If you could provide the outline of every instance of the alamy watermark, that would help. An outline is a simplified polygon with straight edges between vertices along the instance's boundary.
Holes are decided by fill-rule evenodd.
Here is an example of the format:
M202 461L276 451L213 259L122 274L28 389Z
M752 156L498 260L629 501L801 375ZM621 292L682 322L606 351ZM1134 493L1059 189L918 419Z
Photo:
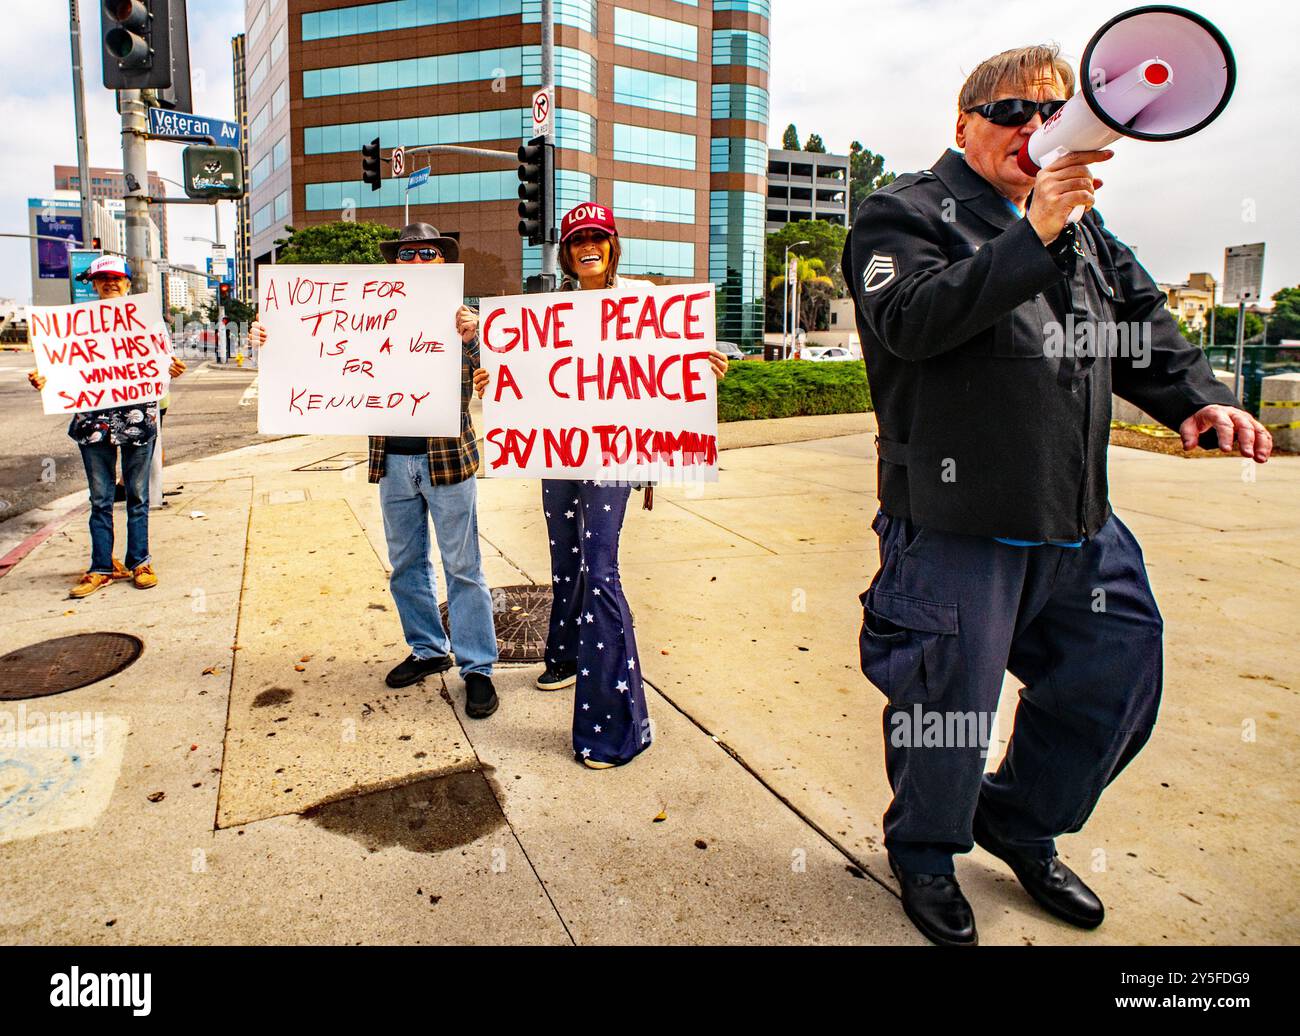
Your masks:
M78 712L46 712L39 710L28 710L25 703L19 703L16 712L0 709L0 749L47 748L76 749L86 758L93 758L102 754L104 749L104 717L102 713Z
M1150 365L1152 334L1151 323L1144 321L1117 322L1109 321L1079 320L1072 313L1067 315L1065 321L1049 321L1044 326L1043 352L1045 356L1052 358L1096 358L1103 357L1128 359L1134 368L1144 368Z
M911 709L895 708L890 715L890 744L896 748L962 748L979 747L981 757L987 758L996 728L996 712L970 711L954 711L924 710L921 704L912 704Z

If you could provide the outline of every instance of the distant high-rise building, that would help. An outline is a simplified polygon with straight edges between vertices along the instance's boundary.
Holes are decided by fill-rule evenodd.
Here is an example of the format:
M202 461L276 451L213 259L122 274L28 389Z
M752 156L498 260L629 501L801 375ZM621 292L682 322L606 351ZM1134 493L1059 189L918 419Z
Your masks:
M817 219L848 227L850 218L849 200L850 156L803 151L770 150L768 154L766 230L772 232L791 222Z
M122 170L103 167L90 167L90 195L93 200L123 199L127 191ZM76 165L54 165L54 185L56 190L80 191L80 176ZM149 208L149 215L157 229L162 258L168 257L166 206L153 204ZM149 170L147 189L151 197L165 197L167 193L165 184L158 173Z
M554 5L558 209L591 199L612 207L618 220L623 251L620 272L663 279L714 282L718 287L718 335L744 344L761 341L767 160L769 0L636 0L635 11L611 0L558 0ZM361 145L379 136L385 157L396 145L463 144L512 152L531 135L530 100L540 83L540 0L453 0L359 3L342 0L247 0L245 46L252 263L267 262L286 225L300 228L338 219L369 219L396 227L402 223L406 181L387 177L374 193L361 181ZM411 219L428 222L460 240L469 296L519 291L524 277L540 270L540 249L524 244L518 236L516 164L469 156L408 156L408 171L430 165L429 181L409 194Z
M251 255L250 208L248 194L235 201L235 251L234 255L236 267L234 293L237 298L250 301L256 298ZM248 136L249 132L245 59L246 35L240 34L232 37L233 83L235 118L240 127L240 147L244 168L248 170Z

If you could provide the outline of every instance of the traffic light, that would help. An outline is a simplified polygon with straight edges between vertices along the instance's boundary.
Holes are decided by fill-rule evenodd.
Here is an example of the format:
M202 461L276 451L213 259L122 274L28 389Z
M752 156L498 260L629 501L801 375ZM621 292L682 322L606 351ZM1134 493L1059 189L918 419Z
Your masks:
M110 89L154 89L171 87L173 82L172 40L172 2L184 7L184 0L101 0L101 26L104 49L103 72L104 86Z
M370 142L362 146L362 156L363 182L370 185L372 191L381 189L381 181L380 137L376 137Z
M519 212L518 233L532 245L555 241L557 237L553 224L555 204L554 183L554 145L547 143L545 137L536 137L518 148Z
M230 302L232 285L228 282L222 281L219 285L218 291L221 304L224 306Z

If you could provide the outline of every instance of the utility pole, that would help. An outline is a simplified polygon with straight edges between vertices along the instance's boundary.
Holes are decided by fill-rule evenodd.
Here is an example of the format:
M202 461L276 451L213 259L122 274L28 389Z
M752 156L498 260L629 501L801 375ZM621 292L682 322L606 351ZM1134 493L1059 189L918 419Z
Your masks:
M1246 303L1242 298L1238 304L1234 369L1234 394L1239 402L1243 400L1244 378L1243 366L1244 360L1244 322Z
M133 290L137 293L147 293L152 286L148 252L148 193L147 150L148 114L141 90L123 89L118 92L121 111L123 167L126 190L124 195L126 242L126 250L133 273Z
M554 97L554 39L553 0L541 0L541 78L543 88L550 90ZM548 225L542 228L544 236L541 246L541 273L544 283L555 283L559 242L554 241ZM554 146L554 132L546 136L545 141L546 145ZM547 222L554 220L556 214L552 213L547 215ZM552 124L555 118L552 114Z
M82 54L78 0L69 0L70 37L78 172L82 223L82 247L88 247L94 235L92 220L93 203L90 191L82 68Z
M216 351L218 363L224 362L223 357L229 357L228 339L226 333L224 308L221 290L227 267L221 235L219 212L219 201L214 200L212 205L214 218L214 258L219 254L222 261L220 272L213 261L213 272L219 275L216 292L217 300L217 336Z

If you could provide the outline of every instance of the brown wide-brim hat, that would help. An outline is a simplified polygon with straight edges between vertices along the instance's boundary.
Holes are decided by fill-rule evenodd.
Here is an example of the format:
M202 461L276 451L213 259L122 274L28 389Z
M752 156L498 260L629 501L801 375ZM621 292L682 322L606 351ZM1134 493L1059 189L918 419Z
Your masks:
M438 248L447 263L457 263L459 256L458 242L453 238L441 236L438 230L427 223L417 222L405 226L396 240L380 242L379 247L387 263L396 263L398 251L405 247L418 247L422 245L432 245Z

